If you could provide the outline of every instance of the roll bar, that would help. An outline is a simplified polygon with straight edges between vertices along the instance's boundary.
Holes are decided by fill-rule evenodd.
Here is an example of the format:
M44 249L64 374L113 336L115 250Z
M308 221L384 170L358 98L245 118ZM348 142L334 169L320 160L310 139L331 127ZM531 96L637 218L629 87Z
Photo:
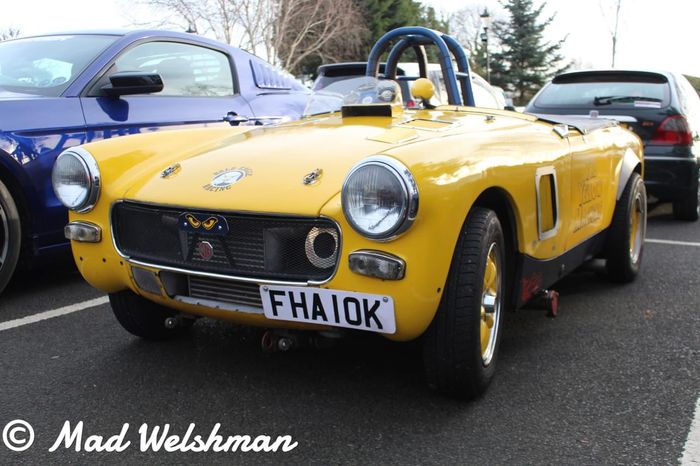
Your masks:
M427 78L427 59L423 47L427 45L435 45L439 52L439 61L445 83L450 105L458 105L475 106L467 56L463 49L454 38L446 34L428 28L411 26L409 27L401 27L388 32L377 41L371 50L368 59L366 75L372 77L379 77L379 59L387 50L392 41L397 41L389 53L385 70L385 77L389 79L396 79L396 69L401 55L409 48L413 48L417 56L421 77ZM458 66L455 72L452 61L453 57Z

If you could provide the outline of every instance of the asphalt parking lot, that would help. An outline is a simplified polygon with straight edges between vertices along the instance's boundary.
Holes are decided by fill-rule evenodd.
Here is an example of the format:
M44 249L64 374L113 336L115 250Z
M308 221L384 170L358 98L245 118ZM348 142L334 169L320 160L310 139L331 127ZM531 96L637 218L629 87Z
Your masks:
M598 264L592 264L568 277L555 288L561 293L560 316L552 320L537 310L526 310L507 316L497 376L485 397L467 404L442 398L425 388L418 346L391 344L371 337L348 340L334 349L264 354L254 333L222 322L199 320L188 338L162 343L148 343L130 336L118 325L106 303L32 323L31 317L49 310L73 311L71 306L103 296L88 286L70 266L18 276L0 299L0 428L18 418L32 425L36 440L26 452L13 452L0 442L0 463L126 463L157 464L161 463L404 464L676 464L687 449L694 449L689 433L700 391L700 223L676 223L662 207L650 219L642 274L634 284L619 286L607 283ZM222 452L194 453L140 452L138 427L145 423L151 428L169 424L172 432L182 436L193 422L196 434L207 436L217 422L225 435L291 435L299 445L289 453ZM130 427L125 438L133 444L123 452L100 453L60 449L49 452L65 422L84 422L84 435L118 435L126 422Z

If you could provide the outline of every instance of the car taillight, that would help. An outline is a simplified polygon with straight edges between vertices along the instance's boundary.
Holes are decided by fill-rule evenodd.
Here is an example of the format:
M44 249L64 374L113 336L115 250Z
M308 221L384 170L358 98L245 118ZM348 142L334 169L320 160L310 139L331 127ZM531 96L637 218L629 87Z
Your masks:
M652 144L677 145L690 145L692 141L692 137L688 123L685 117L681 115L673 115L665 118L661 123L649 141Z

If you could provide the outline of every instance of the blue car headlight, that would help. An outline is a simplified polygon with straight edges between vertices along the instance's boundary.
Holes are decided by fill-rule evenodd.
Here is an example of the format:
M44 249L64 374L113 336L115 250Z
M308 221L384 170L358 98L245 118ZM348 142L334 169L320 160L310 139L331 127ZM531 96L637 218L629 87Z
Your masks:
M397 160L386 156L374 156L366 159L355 166L346 177L342 188L341 201L346 219L357 232L370 239L382 241L390 240L407 230L413 223L416 217L418 208L418 192L416 183L409 169Z
M101 181L100 174L96 161L88 151L79 147L75 147L64 151L60 154L55 162L52 173L52 183L55 194L61 203L69 209L80 213L89 211L94 207L99 197Z

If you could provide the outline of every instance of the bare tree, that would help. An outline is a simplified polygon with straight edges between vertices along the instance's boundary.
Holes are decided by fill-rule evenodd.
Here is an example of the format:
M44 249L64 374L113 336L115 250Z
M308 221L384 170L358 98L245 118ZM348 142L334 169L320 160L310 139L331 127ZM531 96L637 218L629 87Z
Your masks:
M483 37L485 24L481 13L488 10L495 22L503 17L501 13L490 10L485 5L475 5L463 8L451 14L448 19L450 34L456 38L467 52L472 70L478 74L488 76L486 49L486 44ZM488 47L492 53L498 48L497 38L489 31Z
M209 34L220 40L230 44L233 43L235 26L236 26L235 13L237 2L226 0L142 0L138 3L162 15L156 20L132 20L133 24L140 26L176 28L204 34ZM130 7L131 3L124 3L125 8Z
M266 58L273 63L289 70L297 70L301 64L311 56L333 58L358 48L365 30L359 11L353 0L141 0L142 4L159 11L168 12L157 24L161 26L176 24L181 27L186 26L202 34L210 34L221 40ZM337 45L342 41L342 47Z
M615 67L617 47L618 37L618 30L622 0L612 0L612 8L604 8L602 1L599 4L601 12L606 19L610 14L614 15L613 22L609 27L612 43L612 52L611 67Z
M479 46L481 40L480 35L483 31L483 26L480 14L486 7L479 5L462 8L452 13L448 20L450 34L455 37L470 55L474 54Z
M8 40L11 39L19 37L21 35L21 31L19 29L10 27L9 28L1 30L0 31L0 41Z
M361 26L362 19L360 14L352 0L280 0L278 6L279 8L274 26L273 47L279 58L279 64L286 69L297 70L303 61L314 55L322 55L330 50L328 46L342 40L343 45L348 48L360 47L365 29Z

